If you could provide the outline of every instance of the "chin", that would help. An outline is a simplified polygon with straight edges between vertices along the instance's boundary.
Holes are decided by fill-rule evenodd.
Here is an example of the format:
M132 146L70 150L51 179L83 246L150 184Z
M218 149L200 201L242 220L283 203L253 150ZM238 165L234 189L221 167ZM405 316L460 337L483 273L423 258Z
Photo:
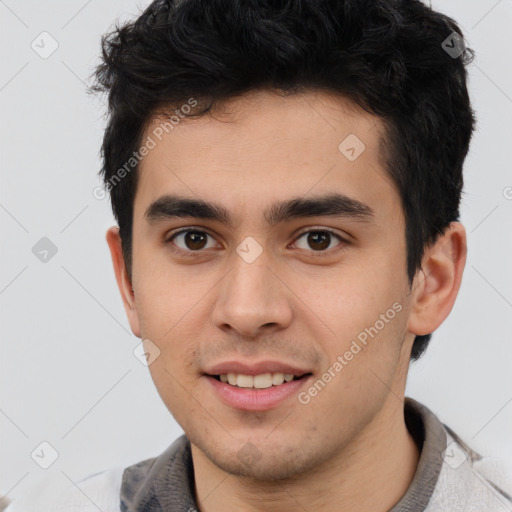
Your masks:
M263 481L289 480L311 470L321 462L318 454L312 453L309 457L302 447L281 447L269 445L268 441L264 442L258 446L249 442L244 444L237 450L232 450L233 442L226 451L218 444L214 447L204 447L202 443L194 443L206 456L213 464L225 472L234 476Z

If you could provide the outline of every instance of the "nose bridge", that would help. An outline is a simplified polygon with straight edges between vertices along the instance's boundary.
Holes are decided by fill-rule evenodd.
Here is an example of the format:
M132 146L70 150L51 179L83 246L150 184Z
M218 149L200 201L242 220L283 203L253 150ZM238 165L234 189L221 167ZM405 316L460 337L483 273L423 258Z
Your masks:
M290 323L292 315L292 309L286 287L277 278L269 267L274 267L267 251L262 251L255 259L247 258L243 250L249 248L249 253L253 248L245 246L241 243L238 249L240 251L233 255L230 271L219 284L218 293L212 315L212 319L217 327L226 329L228 326L246 336L255 336L264 325L267 329L270 324L275 328L284 327Z

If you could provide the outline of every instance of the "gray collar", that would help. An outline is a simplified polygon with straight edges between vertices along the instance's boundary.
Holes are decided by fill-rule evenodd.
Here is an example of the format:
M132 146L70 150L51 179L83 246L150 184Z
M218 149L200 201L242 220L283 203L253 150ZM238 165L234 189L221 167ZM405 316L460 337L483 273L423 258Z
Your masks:
M436 416L424 405L406 396L405 401L405 421L408 429L421 451L420 458L413 479L406 492L400 500L389 512L414 512L423 511L427 506L431 498L440 475L443 463L442 455L447 445L447 438L444 426Z
M168 512L175 511L186 512L190 509L197 510L197 505L194 499L194 482L193 465L189 441L183 434L158 457L145 460L126 468L123 473L120 496L122 512ZM419 512L426 508L435 488L443 464L442 453L446 448L447 440L446 432L443 425L429 409L413 399L406 397L404 406L406 425L421 450L420 460L410 486L399 502L389 512Z

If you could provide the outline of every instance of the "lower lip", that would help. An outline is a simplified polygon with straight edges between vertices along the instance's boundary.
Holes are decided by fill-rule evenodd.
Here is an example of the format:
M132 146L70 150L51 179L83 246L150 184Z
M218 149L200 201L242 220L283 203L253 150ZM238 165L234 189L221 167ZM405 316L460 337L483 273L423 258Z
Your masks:
M298 394L300 388L310 379L311 375L295 380L279 385L263 389L252 389L232 386L222 382L211 376L205 376L207 380L224 403L236 409L248 411L263 411L273 409L279 405L290 396Z

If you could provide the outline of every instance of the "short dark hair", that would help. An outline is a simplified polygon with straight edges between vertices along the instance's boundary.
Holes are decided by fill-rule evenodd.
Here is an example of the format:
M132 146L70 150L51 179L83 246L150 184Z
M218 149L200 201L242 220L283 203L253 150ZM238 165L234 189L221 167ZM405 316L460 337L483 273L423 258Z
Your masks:
M124 259L131 277L133 206L137 182L137 159L133 160L148 124L158 111L168 112L194 98L198 105L187 116L202 116L224 101L249 91L264 88L288 94L309 90L321 90L348 98L383 121L387 133L381 141L386 169L400 193L406 226L407 270L410 286L423 258L425 248L434 243L452 221L458 221L463 181L462 169L475 123L467 89L466 65L474 59L474 51L465 46L462 32L454 20L415 0L155 0L137 19L115 27L102 38L102 59L95 71L92 92L108 92L108 121L102 145L103 168L100 172L109 191L114 214L119 225ZM410 360L420 358L432 337L428 335L415 337ZM126 165L131 160L133 173Z

